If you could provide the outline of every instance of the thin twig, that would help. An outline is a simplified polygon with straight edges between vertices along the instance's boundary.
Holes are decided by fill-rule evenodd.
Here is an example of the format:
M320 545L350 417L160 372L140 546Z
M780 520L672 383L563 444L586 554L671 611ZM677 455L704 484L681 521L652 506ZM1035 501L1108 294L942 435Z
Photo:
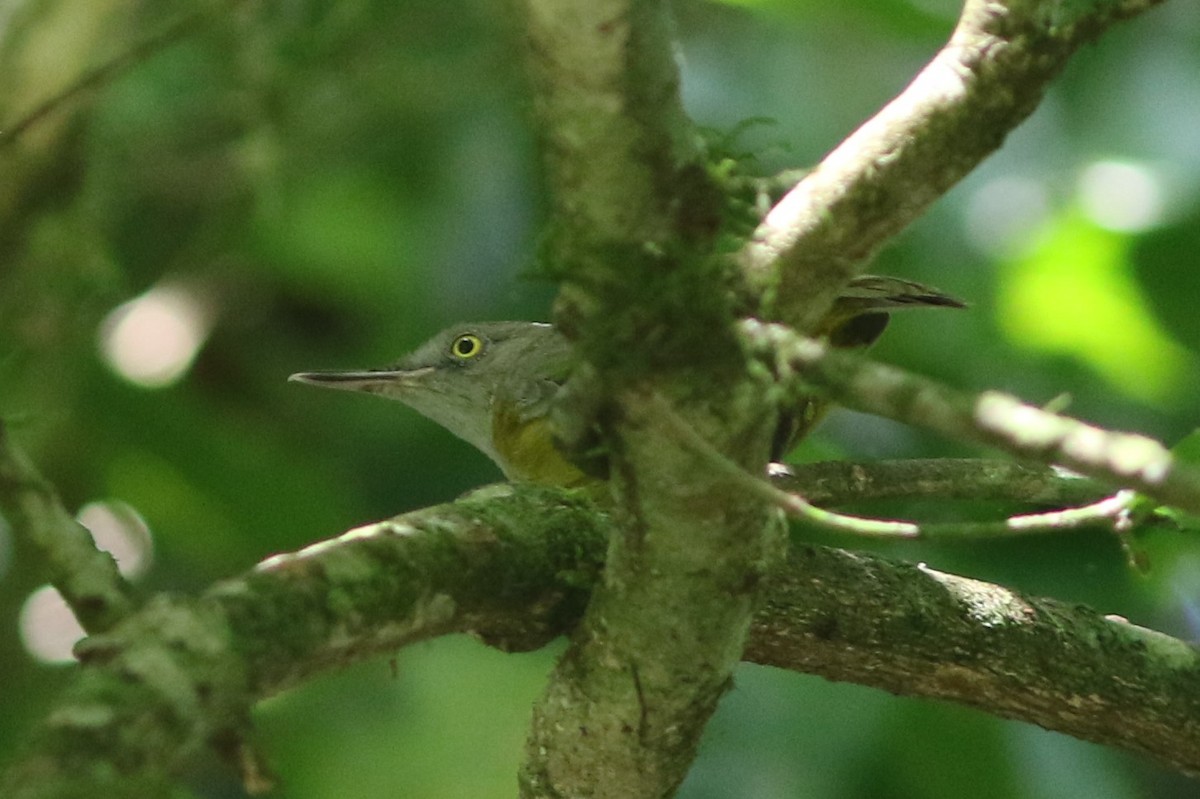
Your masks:
M963 541L980 539L1064 532L1102 526L1119 533L1125 532L1132 525L1132 511L1145 502L1135 491L1123 490L1112 496L1088 505L1040 513L1017 515L997 522L937 523L922 523L918 525L920 537Z
M770 357L782 383L795 393L819 393L847 407L928 429L962 441L971 441L1001 449L1016 457L1061 466L1119 488L1132 488L1162 503L1200 514L1200 470L1176 462L1165 445L1145 436L1106 430L1023 403L1013 396L994 391L973 395L900 370L832 349L817 341L799 335L787 327L749 320L743 324L743 332Z
M0 149L11 146L29 129L64 106L90 91L110 83L113 79L199 29L212 18L233 9L246 0L229 0L224 5L195 12L187 15L103 63L84 73L74 82L47 99L10 125L0 127Z
M821 507L838 506L889 499L984 500L1008 501L1046 509L1088 504L1100 500L1110 492L1094 480L1061 468L996 459L972 458L936 458L869 461L833 461L785 465L787 470L771 473L771 482L779 489L804 496L811 503Z
M1104 524L1118 532L1129 526L1130 511L1143 501L1134 491L1120 491L1115 495L1087 505L1040 513L1016 515L1002 521L978 523L971 522L927 523L869 518L836 512L818 507L798 494L781 490L766 479L754 477L725 456L680 419L663 397L655 394L651 406L678 441L704 460L705 464L743 488L794 517L828 530L868 537L904 538L938 538L963 540L1061 532Z

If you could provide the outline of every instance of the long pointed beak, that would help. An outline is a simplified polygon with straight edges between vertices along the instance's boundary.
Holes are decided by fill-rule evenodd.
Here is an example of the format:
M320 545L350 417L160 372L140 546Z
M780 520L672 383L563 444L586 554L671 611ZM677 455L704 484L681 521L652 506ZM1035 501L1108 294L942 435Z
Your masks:
M290 375L288 381L328 388L376 393L382 393L413 382L434 371L433 366L409 370L377 370L326 372L303 372Z

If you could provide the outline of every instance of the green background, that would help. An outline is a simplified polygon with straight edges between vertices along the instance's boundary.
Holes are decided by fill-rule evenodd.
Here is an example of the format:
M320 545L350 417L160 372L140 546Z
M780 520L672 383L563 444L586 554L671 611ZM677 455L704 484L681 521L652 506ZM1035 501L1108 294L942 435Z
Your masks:
M138 579L143 588L195 591L278 553L399 512L448 499L499 476L485 457L402 406L287 384L291 371L382 365L455 320L547 317L553 286L528 278L546 211L515 29L499 2L244 2L118 75L6 151L9 187L0 196L0 413L72 510L96 500L125 502L144 518L153 538L154 562ZM1177 442L1198 424L1200 270L1200 5L1174 0L1079 53L1034 117L989 161L880 254L871 271L925 281L970 301L971 311L898 316L876 355L966 389L1002 388L1039 404L1070 393L1072 415ZM1194 797L1196 786L1143 760L957 707L747 665L712 724L681 797ZM466 639L441 639L324 679L263 703L256 714L261 743L290 797L512 797L528 712L557 651L505 656ZM949 35L959 6L947 0L841 2L677 3L686 106L699 123L722 133L761 116L733 141L765 170L812 164L904 86ZM875 551L1097 608L1190 639L1197 634L1200 556L1193 534L1165 529L1140 534L1132 544L1152 568L1133 571L1120 544L1105 533L958 545L873 545ZM71 77L165 28L194 5L0 3L0 125L4 130ZM153 390L124 381L98 354L113 309L165 284L202 300L210 316L202 349L178 382ZM18 618L28 595L46 580L33 555L0 526L0 764L48 708L71 670L35 661L22 642ZM794 456L800 460L987 454L884 421L838 412ZM965 503L892 503L871 511L940 519L993 519L1013 508ZM188 778L198 797L239 796L236 779L211 762ZM65 119L72 120L36 174L20 166Z

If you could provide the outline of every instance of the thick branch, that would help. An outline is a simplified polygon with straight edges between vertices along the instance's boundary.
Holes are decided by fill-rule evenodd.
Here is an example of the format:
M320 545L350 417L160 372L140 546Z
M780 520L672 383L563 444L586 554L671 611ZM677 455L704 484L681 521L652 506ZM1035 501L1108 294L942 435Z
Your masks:
M703 167L679 98L668 15L663 0L519 0L555 213L550 259L562 284L555 319L574 341L597 379L589 388L571 392L602 412L574 411L582 429L593 430L597 415L610 464L613 517L620 523L610 542L605 575L535 711L521 782L524 796L653 797L668 795L686 774L703 731L740 658L764 567L781 548L782 528L765 502L705 474L685 482L692 455L665 431L650 407L665 401L725 456L756 474L765 467L774 420L763 382L753 382L733 338L730 302L718 286L726 265L711 254L723 202ZM698 368L705 372L707 391L695 391Z
M1187 774L1200 775L1200 651L1182 641L1079 606L1023 596L998 586L939 572L921 565L897 564L860 553L804 546L796 548L767 593L767 601L757 615L745 657L751 661L881 688L896 694L946 699L1078 737L1147 755Z
M468 632L505 649L536 648L578 623L587 593L598 580L612 524L585 499L561 491L502 486L481 490L453 504L417 511L266 562L242 578L217 585L198 601L158 599L107 634L87 640L79 678L0 786L4 797L165 796L170 775L207 741L235 752L249 704L324 671L385 653L414 641L452 632ZM1200 773L1200 655L1184 642L1072 605L1020 596L1002 588L860 553L800 545L766 576L766 592L754 621L746 656L753 661L912 695L941 698L1143 754L1188 773Z
M684 167L696 159L698 152L679 97L679 74L673 59L669 20L662 3L654 0L515 0L533 92L534 104L554 209L555 232L547 259L555 273L583 290L568 297L566 305L579 304L584 317L594 312L594 295L600 285L618 283L627 277L628 261L650 253L655 245L675 238L679 221L696 210L688 207ZM558 322L570 332L571 310L560 312ZM624 250L626 258L614 259L614 250Z
M772 209L742 253L742 263L756 294L776 292L774 305L765 309L766 318L784 321L802 331L812 331L839 291L885 241L894 236L1002 144L1004 138L1034 110L1048 85L1078 47L1098 37L1109 25L1155 6L1162 0L1096 0L1092 2L1048 3L1031 0L968 0L950 41L899 96L845 140Z
M319 673L441 634L466 631L506 650L541 647L579 619L588 590L597 579L608 531L605 518L586 502L558 492L527 489L515 493L505 486L477 492L452 505L435 507L357 530L290 555L273 558L242 578L218 584L199 599L160 597L104 635L87 639L78 649L83 666L59 705L33 737L30 749L0 781L0 795L12 799L91 796L149 799L171 795L171 779L203 745L216 744L231 760L244 761L242 734L251 703Z
M521 786L525 796L628 797L668 796L689 770L705 725L726 690L741 655L764 572L782 550L782 528L765 502L709 470L692 470L692 480L678 479L696 465L693 452L676 441L657 408L666 401L657 393L623 392L619 458L614 458L615 530L609 545L603 581L597 585L586 616L573 634L572 647L561 660L534 717ZM762 423L771 414L754 414L748 396L764 397L762 386L745 389L741 414L714 418L690 408L689 423L708 432L745 416L758 417L750 426L724 430L719 448L732 452L731 442L761 441L757 460L742 467L762 470L770 431Z

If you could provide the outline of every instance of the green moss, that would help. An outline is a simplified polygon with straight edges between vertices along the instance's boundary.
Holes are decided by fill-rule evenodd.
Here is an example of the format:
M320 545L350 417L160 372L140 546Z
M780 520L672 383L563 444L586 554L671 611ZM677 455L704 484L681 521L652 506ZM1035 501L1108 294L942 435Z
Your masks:
M568 336L576 340L585 358L617 381L690 365L711 369L716 363L738 364L742 361L732 327L733 320L747 311L741 276L732 259L758 225L778 187L755 174L758 168L755 157L733 150L739 130L729 134L704 136L699 159L674 168L665 195L677 198L663 214L669 218L671 236L663 240L634 242L598 240L589 230L578 230L573 220L559 218L543 238L531 276L565 284L555 320Z

